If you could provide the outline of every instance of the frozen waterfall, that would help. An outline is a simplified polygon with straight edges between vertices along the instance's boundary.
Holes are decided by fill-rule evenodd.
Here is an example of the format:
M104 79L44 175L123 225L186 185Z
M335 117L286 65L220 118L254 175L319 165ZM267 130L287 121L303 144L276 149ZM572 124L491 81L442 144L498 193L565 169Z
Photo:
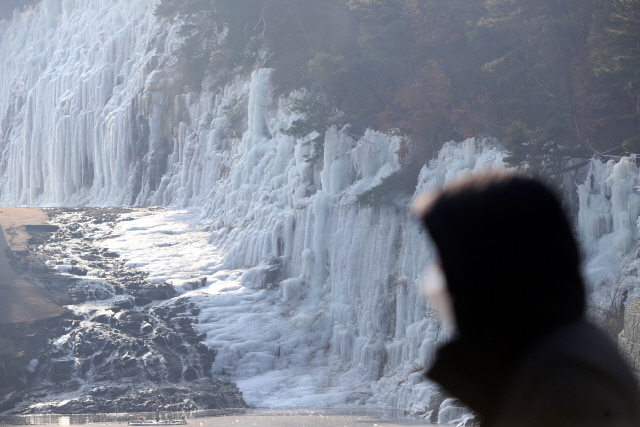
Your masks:
M349 134L347 129L330 128L324 136L324 154L318 162L307 162L313 144L281 133L299 118L289 110L291 99L270 97L269 69L260 69L220 86L214 75L206 77L199 92L188 91L173 73L175 51L180 44L179 23L160 22L152 15L155 0L45 0L34 10L16 16L0 42L0 110L1 114L0 201L3 205L126 205L189 208L198 213L189 219L204 226L208 240L196 257L173 270L195 265L209 277L207 290L188 293L201 308L198 327L218 353L213 372L238 382L249 404L273 406L323 406L357 404L394 407L424 414L434 388L422 381L420 370L430 362L437 342L447 337L417 292L422 268L433 255L418 224L407 213L406 204L415 193L485 169L504 169L503 153L493 139L446 143L437 157L421 169L417 182L406 177L399 153L403 138L369 130L360 138ZM639 173L633 158L604 163L594 160L580 191L579 231L590 259L586 267L592 289L597 292L623 280L638 290L637 274L633 268L638 235L637 220L640 212ZM122 223L123 237L108 243L159 280L175 280L152 252L135 250L145 233L136 221L155 221L145 217ZM246 126L240 138L230 128L229 107L242 105L246 99ZM374 204L363 200L391 184L397 198ZM170 225L179 215L169 211L158 218ZM179 291L190 291L176 282Z

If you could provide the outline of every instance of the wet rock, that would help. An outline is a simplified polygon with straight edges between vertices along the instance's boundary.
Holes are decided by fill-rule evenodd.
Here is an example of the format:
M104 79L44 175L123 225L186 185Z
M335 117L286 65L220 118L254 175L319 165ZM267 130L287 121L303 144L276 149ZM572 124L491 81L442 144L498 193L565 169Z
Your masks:
M106 355L100 352L95 354L92 361L95 366L99 366L103 364L106 359Z
M87 358L91 356L95 353L95 349L93 348L93 344L90 342L85 341L80 343L79 344L78 346L74 348L74 352L76 356L76 357L83 358Z
M126 333L134 335L139 335L141 332L143 323L147 323L149 317L137 311L124 311L116 314L114 317L116 319L115 326L118 329Z
M0 401L0 412L2 412L10 410L16 407L17 404L23 400L23 395L20 393L12 393L6 397L4 401Z
M48 378L52 381L59 384L68 381L74 377L76 364L75 360L71 359L65 359L61 360L55 360L51 361L50 366Z
M104 304L85 312L81 310L61 322L58 330L42 346L36 364L15 398L0 400L0 405L15 413L53 412L72 413L155 410L158 399L163 410L179 410L247 407L235 385L210 378L216 351L201 343L206 335L197 335L192 326L200 311L187 297L167 301L176 294L172 285L148 282L146 273L126 266L121 259L95 243L97 233L107 233L120 214L131 210L87 208L53 209L48 212L57 226L37 235L38 246L30 246L24 254L12 256L11 261L20 267L53 298L66 299L65 304L104 300ZM194 282L194 286L204 286L207 280L205 276ZM101 229L90 224L103 224ZM69 392L73 392L74 399L69 399Z
M193 280L189 281L184 284L185 288L193 290L197 289L201 287L205 287L207 282L207 277L202 277L195 280Z
M61 325L66 328L72 329L77 327L79 325L80 321L78 320L69 319L65 319L61 321Z
M96 316L91 319L91 321L98 323L106 324L110 324L113 317L111 315L104 313L106 314L101 314Z
M134 300L134 304L137 306L144 306L151 303L152 301L153 300L143 297L136 297Z
M154 412L158 410L165 412L173 412L197 410L228 408L248 408L240 392L234 384L209 378L195 380L187 386L185 385L150 388L137 388L133 386L101 386L91 389L85 397L43 404L38 408L31 407L23 409L19 413L23 414L44 413L76 414L81 413L146 412Z
M80 373L79 373L81 377L86 378L88 372L91 367L91 360L87 358L83 360L82 361L80 365Z
M183 375L183 379L186 381L192 381L198 378L198 374L196 370L191 366L189 366L184 370Z
M102 255L103 257L108 258L116 258L120 255L114 252L104 252Z
M120 301L116 303L116 306L121 309L131 309L133 306L133 302L129 299L125 299L127 300Z
M31 234L46 233L53 233L59 230L59 228L57 225L47 224L39 224L35 225L24 225L25 230Z
M69 273L73 275L80 276L85 276L87 275L87 271L86 269L75 266L74 266L70 268Z
M92 389L87 393L91 396L109 399L114 399L122 396L126 394L130 390L131 386L125 386L113 385L111 386L100 386Z
M167 346L167 342L164 335L160 334L158 334L153 336L152 341L157 344L163 346Z

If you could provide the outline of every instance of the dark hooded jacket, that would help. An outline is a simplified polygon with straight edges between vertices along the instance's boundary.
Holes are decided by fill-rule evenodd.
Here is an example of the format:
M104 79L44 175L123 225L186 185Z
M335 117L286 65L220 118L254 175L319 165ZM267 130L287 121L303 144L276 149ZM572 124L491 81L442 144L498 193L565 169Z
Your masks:
M552 192L536 180L516 175L489 175L460 183L443 191L419 214L437 247L453 304L458 336L438 350L436 360L426 375L479 414L484 426L563 426L640 426L640 395L635 380L610 339L584 319L585 290L580 273L580 256L573 234L559 202Z

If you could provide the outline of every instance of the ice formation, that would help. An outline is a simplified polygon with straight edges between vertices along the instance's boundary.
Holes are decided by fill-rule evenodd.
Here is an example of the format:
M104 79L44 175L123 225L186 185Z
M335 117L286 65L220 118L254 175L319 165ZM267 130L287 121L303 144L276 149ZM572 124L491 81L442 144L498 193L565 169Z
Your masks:
M578 231L586 255L585 276L591 291L592 303L598 305L610 304L612 296L617 290L626 289L631 293L625 302L630 302L640 295L640 284L636 254L638 247L638 231L640 211L640 195L637 188L640 183L640 170L637 166L635 155L605 162L595 158L591 162L583 184L578 186L579 205L578 220Z
M187 253L197 247L201 258L206 250L203 239L188 238L187 249L173 247L185 238L172 237L171 225L177 213L144 215L137 221L121 222L122 236L107 243L141 267L149 270L157 281L172 281L178 286L192 278L208 275L208 290L192 295L202 310L199 319L199 330L207 334L208 343L219 351L213 371L237 380L249 404L277 407L342 405L360 403L406 408L415 403L424 406L430 389L428 384L421 384L420 369L428 364L436 341L445 334L418 294L421 270L431 256L422 232L405 208L392 203L363 207L356 198L399 171L398 138L369 131L358 141L333 127L326 132L323 168L304 160L308 145L278 131L291 123L293 117L279 110L266 121L269 111L255 109L250 106L267 105L268 70L253 72L249 95L249 126L241 141L232 150L228 176L212 183L206 232L213 249L198 266ZM405 197L405 205L415 191L442 185L458 176L489 168L503 168L501 151L489 141L469 140L460 144L449 143L429 166L425 166ZM179 264L168 268L164 257L155 248L180 254Z
M365 404L425 412L433 388L422 380L420 370L430 362L436 344L446 334L419 295L420 272L432 255L422 231L405 207L412 195L482 170L504 168L503 153L491 139L446 143L436 158L422 168L416 183L403 175L402 138L369 130L356 138L345 129L329 128L324 136L324 153L317 162L306 161L315 148L305 140L282 133L299 117L290 111L291 99L270 97L269 69L259 69L220 87L213 76L206 77L200 91L186 91L171 71L173 53L180 44L179 23L160 22L151 13L156 0L45 0L34 10L15 16L0 42L0 109L3 115L0 166L0 202L5 205L158 205L189 210L135 214L136 219L119 225L125 233L107 243L158 281L170 281L182 292L187 292L200 305L199 327L219 353L213 368L218 376L237 381L250 404L275 407ZM594 162L580 191L579 229L590 258L587 270L594 288L620 277L621 266L632 258L638 234L636 225L640 204L637 192L638 171L633 158L617 162ZM229 107L247 99L246 128L239 139L230 129ZM376 194L392 184L395 197L378 203L362 196ZM188 280L205 275L208 279L206 291L189 291Z

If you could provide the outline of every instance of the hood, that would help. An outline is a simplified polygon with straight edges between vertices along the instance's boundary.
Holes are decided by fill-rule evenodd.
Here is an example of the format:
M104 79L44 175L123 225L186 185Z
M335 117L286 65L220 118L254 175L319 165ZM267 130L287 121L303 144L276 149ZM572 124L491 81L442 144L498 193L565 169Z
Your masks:
M583 316L585 293L580 271L580 255L571 228L559 201L551 190L538 181L528 177L510 174L491 174L460 182L431 197L429 203L418 213L438 249L449 292L452 296L455 317L460 338L466 341L499 346L505 345L515 348L567 322Z

